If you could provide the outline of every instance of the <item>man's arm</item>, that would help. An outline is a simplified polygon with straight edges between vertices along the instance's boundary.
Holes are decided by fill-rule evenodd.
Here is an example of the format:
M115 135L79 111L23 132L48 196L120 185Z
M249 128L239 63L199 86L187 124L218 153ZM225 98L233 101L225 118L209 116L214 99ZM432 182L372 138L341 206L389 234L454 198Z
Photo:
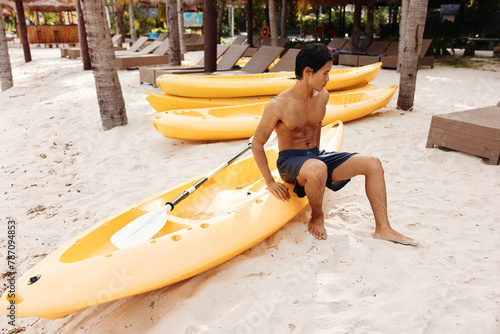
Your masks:
M275 181L268 166L268 160L265 154L264 144L266 143L279 120L278 111L274 103L270 102L264 111L263 116L257 128L252 141L252 151L257 165L263 176L269 191L277 198L283 200L289 200L290 196L288 189L285 185Z
M320 150L321 134L322 122L320 122L316 133L316 145ZM329 98L330 96L328 91L324 90L320 92L322 93L321 97L323 100L324 105L325 103L325 114L326 112L326 106L329 100Z

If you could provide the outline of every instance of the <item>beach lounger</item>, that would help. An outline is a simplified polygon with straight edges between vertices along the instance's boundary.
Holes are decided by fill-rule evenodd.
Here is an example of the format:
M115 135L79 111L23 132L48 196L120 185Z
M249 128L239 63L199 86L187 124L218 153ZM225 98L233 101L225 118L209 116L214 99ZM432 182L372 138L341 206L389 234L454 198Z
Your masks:
M204 69L204 57L202 57L195 65L187 66L162 65L150 66L145 66L139 67L139 74L140 84L145 83L149 83L156 87L156 78L161 75L169 72L174 70L183 71L191 71L196 70L200 71ZM226 44L217 44L217 59L221 58L228 49L229 49L230 45Z
M381 54L386 50L390 43L391 42L385 41L374 41L364 52L342 53L339 54L339 60L338 65L361 66L379 62L380 61L379 54ZM363 65L360 64L360 59L362 58L361 62Z
M383 68L393 68L393 69L397 68L398 58L398 42L393 42L385 52L386 56L381 57L380 59ZM434 61L434 56L425 57L425 56L431 44L432 40L428 39L424 39L422 42L422 46L421 51L419 55L418 66L429 66L433 69Z
M280 59L277 64L272 67L269 71L270 72L290 71L294 71L295 69L295 62L297 54L301 51L298 49L292 48L287 51Z
M204 49L204 35L194 35L194 36L187 39L185 46L186 44L186 50L189 51L200 51Z
M220 59L217 64L217 71L229 71L234 69L237 62L243 55L246 50L247 50L248 46L247 44L239 45L231 44L230 46ZM187 74L192 73L201 74L205 73L203 68L199 69L188 70L184 69L164 70L162 74Z
M242 34L238 35L237 35L231 44L241 45L246 41L247 37L246 35L240 35Z
M138 53L116 55L115 62L118 69L135 68L148 65L153 65L168 64L169 60L168 51L168 40L162 42L161 41L150 43L155 45L146 47ZM144 49L148 50L153 49L152 53L145 53Z
M63 58L67 57L71 59L75 59L81 56L80 49L79 47L62 47L60 48L61 56ZM122 34L117 34L112 37L112 43L114 52L115 51L122 51L126 50L126 48L117 46L116 43L122 38Z
M500 158L500 107L496 106L488 107L432 116L426 147L431 148L435 146L443 147L482 157L489 159L489 165L498 165Z
M351 41L350 39L346 39L334 38L327 46L335 50L333 50L332 64L338 64L339 62L339 51L350 51L351 49Z
M217 67L217 72L211 74L217 75L238 74L253 74L266 72L269 67L279 56L284 50L284 47L279 47L261 46L257 51L244 66L240 70L232 71L225 71Z
M374 55L359 55L358 57L358 61L357 66L363 66L375 63L380 62L381 57L386 55L386 51L390 47L391 43L392 42L384 41L375 41L372 45L376 43L377 44L372 47L368 48L367 53L374 53Z

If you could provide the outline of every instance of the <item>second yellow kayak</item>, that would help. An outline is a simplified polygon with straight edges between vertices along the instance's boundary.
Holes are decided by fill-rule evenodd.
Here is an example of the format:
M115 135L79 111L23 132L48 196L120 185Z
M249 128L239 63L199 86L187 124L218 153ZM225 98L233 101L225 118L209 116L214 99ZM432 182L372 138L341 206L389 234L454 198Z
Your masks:
M158 112L181 109L206 108L228 106L245 105L263 102L270 102L276 95L257 96L249 97L217 98L202 98L184 97L162 93L144 92L144 94L150 95L145 97L152 107ZM376 86L369 84L364 84L357 87L337 92L335 93L341 93L376 89Z
M224 140L248 138L254 134L265 108L269 102L260 103L238 106L193 109L176 110L160 113L152 117L152 121L156 130L166 137L178 139L201 140ZM367 115L385 106L389 102L398 87L394 85L381 89L377 89L355 92L331 94L327 106L323 126L338 120L347 122Z

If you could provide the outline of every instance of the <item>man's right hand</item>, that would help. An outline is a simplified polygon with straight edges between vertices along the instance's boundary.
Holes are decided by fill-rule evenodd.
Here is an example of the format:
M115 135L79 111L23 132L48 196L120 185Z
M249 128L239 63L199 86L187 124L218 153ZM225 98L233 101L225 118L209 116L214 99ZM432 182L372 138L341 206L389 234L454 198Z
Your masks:
M271 181L273 182L267 183L268 190L277 198L283 201L288 201L290 198L289 190L287 186L281 183L275 181Z

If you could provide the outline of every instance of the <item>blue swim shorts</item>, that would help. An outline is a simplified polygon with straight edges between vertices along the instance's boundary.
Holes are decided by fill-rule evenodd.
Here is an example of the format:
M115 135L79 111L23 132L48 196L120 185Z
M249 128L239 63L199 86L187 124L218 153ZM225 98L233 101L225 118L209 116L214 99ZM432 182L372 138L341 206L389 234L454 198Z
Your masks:
M350 180L332 181L331 177L333 170L357 153L337 152L326 152L315 147L307 150L286 150L280 151L277 161L277 166L281 177L283 181L294 184L294 192L301 198L306 195L304 187L298 185L296 179L303 164L310 159L318 159L324 162L327 166L328 171L326 187L334 191L337 191L344 187Z

